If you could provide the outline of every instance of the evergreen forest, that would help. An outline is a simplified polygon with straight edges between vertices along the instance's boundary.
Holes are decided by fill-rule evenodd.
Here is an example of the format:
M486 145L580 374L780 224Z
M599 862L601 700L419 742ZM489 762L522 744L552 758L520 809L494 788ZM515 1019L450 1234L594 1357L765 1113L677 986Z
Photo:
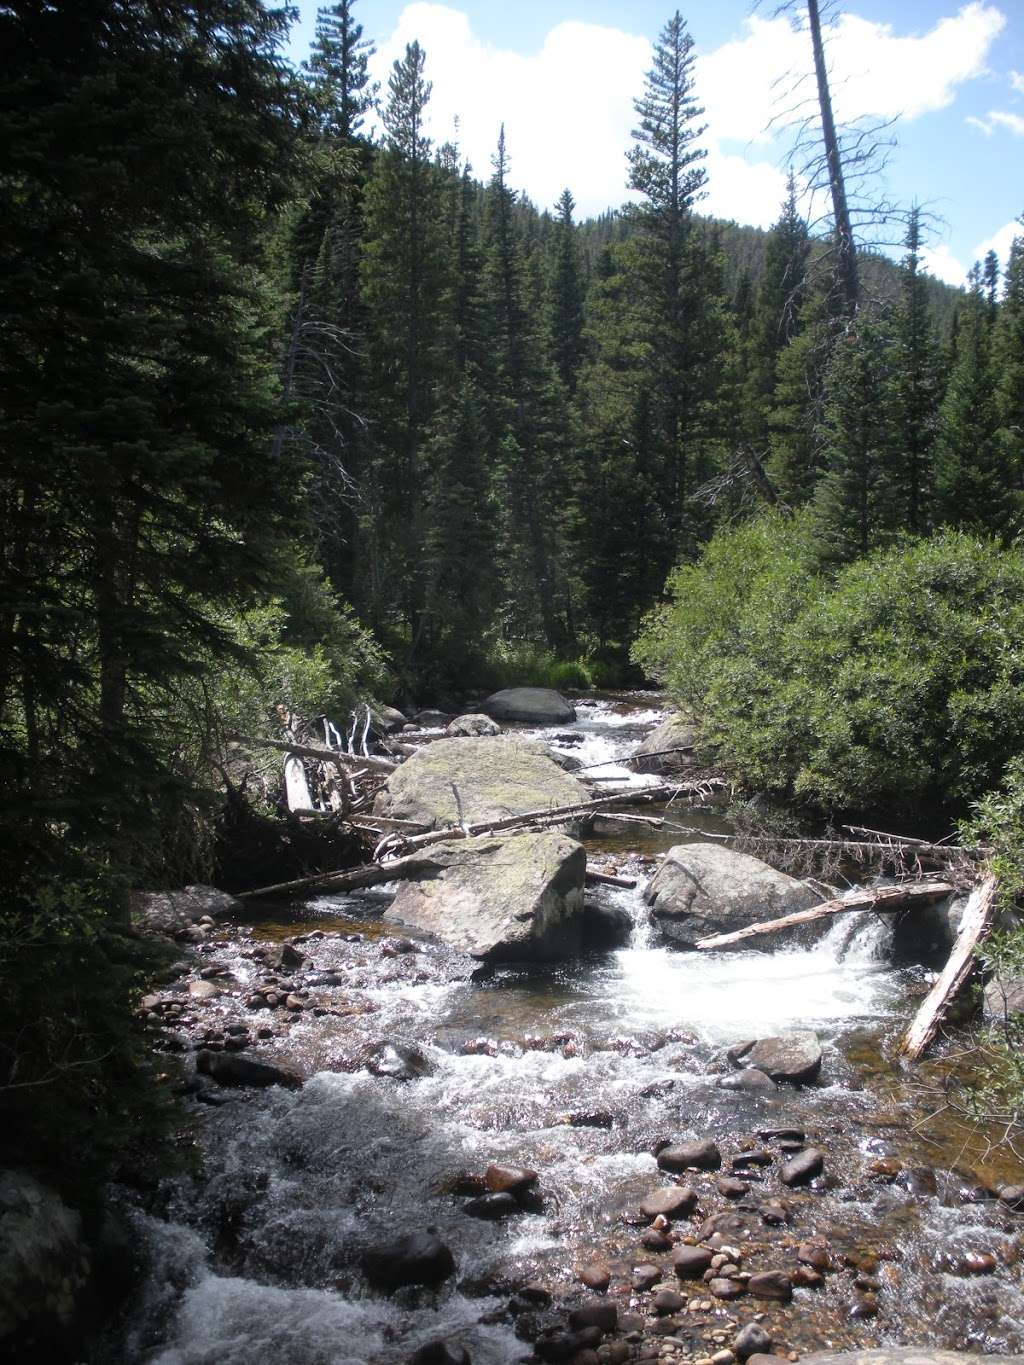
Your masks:
M378 89L356 0L324 4L302 69L284 59L289 13L257 0L0 0L0 256L4 300L0 323L0 790L4 883L0 906L0 1149L101 1178L170 1120L149 1079L131 1012L160 955L126 930L132 891L208 880L223 854L231 736L266 733L276 714L348 716L357 703L452 707L503 686L636 687L658 682L705 723L702 740L740 784L824 815L881 808L1004 830L1019 823L1024 745L1024 227L1004 269L993 254L955 291L923 272L923 214L908 205L895 258L844 244L840 222L810 228L796 175L768 233L707 217L703 114L694 91L694 39L682 14L667 15L637 107L620 208L582 222L568 168L557 204L534 205L518 187L515 145L496 127L490 165L469 166L458 144L428 137L432 54L413 42ZM1024 886L1024 852L1007 837L1004 886Z

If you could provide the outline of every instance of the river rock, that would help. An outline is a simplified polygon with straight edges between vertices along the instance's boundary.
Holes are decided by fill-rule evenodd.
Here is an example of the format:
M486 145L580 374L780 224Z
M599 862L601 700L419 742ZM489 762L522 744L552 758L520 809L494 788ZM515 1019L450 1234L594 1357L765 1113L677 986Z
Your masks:
M195 924L201 919L208 917L215 921L223 920L243 909L243 903L234 897L211 886L196 884L174 890L151 892L134 892L130 898L130 912L133 924L144 932L172 935Z
M420 1347L408 1360L408 1365L471 1365L471 1358L466 1348L454 1343L437 1340Z
M662 937L669 945L689 949L705 936L733 931L820 904L822 895L806 883L787 876L754 857L712 843L695 843L672 847L643 893ZM742 947L757 947L756 939Z
M512 1193L502 1192L500 1193L488 1193L469 1200L463 1207L463 1212L471 1216L489 1221L497 1221L523 1212Z
M196 1058L196 1071L208 1076L219 1085L230 1087L265 1088L276 1085L296 1089L302 1086L303 1078L295 1072L282 1067L242 1056L236 1053L218 1052L203 1049L198 1052Z
M720 1088L728 1091L743 1092L754 1094L775 1092L778 1088L775 1082L761 1070L751 1067L738 1072L728 1073L717 1078L716 1085Z
M633 928L633 921L627 909L623 906L603 901L587 901L584 907L583 932L585 947L592 950L606 951L625 946L629 941Z
M695 741L695 732L691 724L679 714L671 714L652 731L635 751L629 766L638 771L660 775L682 775L697 762L693 749ZM661 752L668 750L678 750L678 752Z
M469 713L457 717L446 726L446 734L450 737L482 737L495 736L501 733L500 726L488 716L481 713Z
M384 919L427 931L479 961L549 961L578 952L583 941L583 898L586 857L584 847L564 834L552 831L508 836L487 836L442 842L422 851L422 872L404 880ZM497 744L501 741L450 741L454 745Z
M358 1064L376 1076L401 1082L411 1081L433 1073L435 1067L428 1055L416 1044L400 1041L382 1040L365 1048L359 1055Z
M394 772L373 803L376 815L413 821L434 829L458 823L458 809L452 787L458 790L464 818L469 824L485 823L540 809L579 804L590 800L586 788L557 765L541 742L518 737L498 737L442 739L416 752Z
M578 1273L579 1280L592 1291L602 1293L608 1289L611 1279L611 1269L603 1263L595 1263L580 1269Z
M73 1348L77 1354L65 1355L68 1334L73 1334L91 1272L89 1251L83 1240L80 1215L64 1203L57 1193L24 1171L0 1170L0 1355L5 1360L79 1359L80 1340Z
M517 722L540 726L568 724L576 721L576 711L572 704L553 689L529 687L519 687L498 691L481 703L480 709L494 720L505 722Z
M781 1035L759 1040L740 1059L741 1065L759 1070L775 1082L807 1083L816 1079L821 1069L822 1051L816 1034L809 1030L795 1030Z
M450 713L432 709L425 709L416 713L414 717L415 724L422 729L429 729L444 728L454 719Z
M366 1252L362 1259L363 1270L372 1285L389 1292L406 1285L436 1286L440 1284L455 1271L455 1263L451 1250L434 1235L429 1233L414 1233L393 1242Z
M603 1332L612 1332L616 1330L618 1319L618 1310L616 1304L600 1298L571 1311L569 1317L570 1327L575 1331L581 1331L591 1327L597 1327Z
M787 1303L791 1301L793 1293L792 1281L789 1275L781 1271L770 1270L751 1275L747 1285L748 1292L755 1297L772 1301Z
M713 1259L713 1253L707 1248L695 1246L679 1245L673 1253L673 1268L677 1276L681 1279L700 1279L710 1267Z
M735 1338L732 1349L736 1357L740 1360L747 1360L751 1355L771 1353L772 1343L771 1333L758 1323L750 1322L741 1329Z
M983 1354L945 1350L918 1346L914 1347L893 1347L834 1353L815 1353L801 1357L801 1365L979 1365L979 1360L983 1360L985 1365L1020 1365L1022 1357L1018 1355Z
M484 1182L488 1191L496 1193L509 1193L517 1197L524 1193L536 1184L538 1177L537 1171L529 1168L514 1168L492 1163L486 1168Z
M385 705L370 707L371 726L376 734L381 735L395 733L403 729L407 722L406 716L399 710L393 707ZM365 719L365 713L360 709L360 713Z
M660 1168L672 1172L679 1172L692 1168L703 1170L718 1170L721 1165L721 1153L716 1144L709 1140L698 1140L691 1142L671 1145L662 1149L657 1156L657 1162Z
M689 1186L667 1186L653 1191L640 1204L640 1212L647 1218L652 1220L660 1216L671 1219L689 1216L696 1210L698 1202L697 1192Z
M784 1164L780 1172L780 1180L786 1185L792 1187L808 1183L823 1172L824 1157L820 1149L808 1148L793 1157L790 1161Z

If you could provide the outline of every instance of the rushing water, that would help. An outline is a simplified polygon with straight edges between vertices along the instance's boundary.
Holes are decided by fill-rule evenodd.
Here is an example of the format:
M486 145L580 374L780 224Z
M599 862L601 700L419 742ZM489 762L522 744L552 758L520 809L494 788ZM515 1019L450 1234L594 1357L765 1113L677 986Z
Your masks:
M217 1105L198 1106L202 1173L169 1186L163 1216L130 1211L147 1267L142 1291L111 1358L165 1365L244 1365L266 1359L293 1365L405 1362L418 1346L440 1337L467 1346L475 1365L523 1360L530 1352L504 1308L514 1288L538 1279L558 1296L571 1288L579 1265L603 1259L627 1287L632 1266L648 1259L625 1212L661 1182L653 1152L659 1139L712 1135L728 1156L760 1129L797 1124L828 1151L828 1179L821 1191L789 1193L768 1177L758 1193L791 1202L793 1226L757 1231L764 1266L791 1264L796 1241L818 1232L859 1268L829 1277L824 1290L798 1290L794 1307L717 1305L696 1323L689 1355L708 1354L715 1325L765 1311L783 1350L901 1342L1020 1351L1024 1333L1016 1218L991 1201L973 1204L969 1181L920 1169L927 1157L885 1049L911 1012L925 979L922 969L890 967L886 929L877 921L839 922L812 948L705 955L657 948L639 892L603 891L627 907L635 925L629 947L544 970L505 968L479 981L438 945L383 960L374 918L389 899L387 888L360 897L316 899L296 915L250 921L210 950L244 984L258 973L253 946L319 924L327 936L305 944L316 981L331 980L345 1007L333 1014L304 1014L265 1043L264 1054L298 1062L312 1077L301 1091L225 1092ZM794 1026L816 1028L827 1052L820 1085L759 1097L719 1089L727 1045ZM433 1228L455 1252L459 1276L437 1295L403 1290L389 1299L370 1292L358 1269L361 1251L402 1233ZM645 783L617 763L658 717L654 710L603 701L581 706L579 722L554 732L553 742L609 778ZM495 1224L466 1216L458 1179L494 1161L539 1170L544 1209ZM423 1051L430 1073L402 1084L350 1068L361 1045L384 1038L416 1043ZM681 836L619 827L595 840L624 866ZM1000 1262L994 1275L965 1279L961 1262L970 1251L992 1253ZM878 1318L851 1319L858 1272L879 1306ZM226 997L216 1007L221 1024L246 1015ZM723 1207L706 1176L699 1188L706 1210ZM712 812L703 827L721 828Z

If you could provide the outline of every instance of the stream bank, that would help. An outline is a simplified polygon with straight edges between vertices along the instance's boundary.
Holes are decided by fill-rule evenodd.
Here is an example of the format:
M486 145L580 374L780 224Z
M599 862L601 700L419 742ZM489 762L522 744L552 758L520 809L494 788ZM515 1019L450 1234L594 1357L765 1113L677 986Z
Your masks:
M901 1343L1017 1353L1024 1335L1020 1216L990 1196L997 1183L1014 1182L1015 1160L972 1171L957 1154L957 1133L916 1130L920 1107L907 1075L887 1059L928 980L921 966L893 967L885 926L874 920L838 923L812 947L700 955L655 946L641 891L600 890L634 925L627 947L541 968L498 967L481 977L476 962L430 939L380 922L395 888L247 912L191 947L180 987L158 1011L164 1047L213 1059L188 1082L201 1173L166 1183L158 1202L121 1199L140 1251L141 1286L129 1319L101 1353L104 1361L237 1365L265 1355L312 1365L406 1362L438 1340L480 1365L529 1359L534 1345L549 1358L706 1360L733 1349L742 1328L783 1356ZM614 763L662 718L643 698L583 702L576 723L533 734L624 781L629 771ZM815 1030L825 1057L817 1083L756 1093L721 1088L730 1046L796 1028ZM384 1288L372 1260L412 1235L436 1238L453 1259L439 1286ZM597 824L588 851L645 882L654 856L681 840L677 833ZM250 1058L308 1079L299 1088L234 1089L211 1080L219 1059ZM666 1170L665 1149L700 1140L718 1148L718 1169ZM485 1175L489 1167L538 1173L499 1206L488 1202ZM785 1165L807 1147L823 1153L823 1173L804 1186L781 1183ZM719 1259L706 1268L743 1290L721 1296L680 1250L701 1241ZM645 1205L657 1189L692 1189L663 1229ZM592 1347L577 1312L596 1300L616 1327ZM686 811L686 824L721 831L717 813Z

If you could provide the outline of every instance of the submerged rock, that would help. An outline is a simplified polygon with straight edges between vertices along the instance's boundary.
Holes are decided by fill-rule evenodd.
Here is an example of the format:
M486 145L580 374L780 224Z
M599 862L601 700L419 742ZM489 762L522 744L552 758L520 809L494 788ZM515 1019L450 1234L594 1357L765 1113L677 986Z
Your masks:
M691 949L699 939L713 934L730 932L820 904L820 892L749 855L709 843L673 846L644 892L644 899L651 905L654 921L665 941L672 946ZM757 946L755 941L742 946Z
M987 1365L1018 1365L1023 1357L1003 1355L952 1351L919 1346L882 1348L836 1353L818 1353L802 1356L800 1365L977 1365L980 1359Z
M415 1044L398 1041L383 1040L367 1047L359 1056L359 1064L376 1076L402 1082L410 1081L433 1073L435 1066L425 1052Z
M282 1067L240 1056L236 1053L225 1053L203 1050L197 1054L196 1063L197 1070L222 1086L256 1088L264 1088L276 1085L294 1089L301 1087L304 1079L298 1074Z
M362 1259L363 1271L373 1286L389 1292L406 1285L436 1286L448 1278L456 1270L452 1251L434 1235L429 1233L414 1233L388 1244L366 1252Z
M481 710L493 719L506 722L517 722L541 726L567 724L576 721L576 709L556 690L545 688L519 687L498 691L481 703Z
M453 786L457 789L464 819L470 824L490 822L536 810L585 803L590 797L585 787L555 764L543 743L520 737L497 737L442 739L416 752L393 773L373 803L376 815L408 820L439 829L460 822Z
M650 733L636 751L629 765L637 771L659 775L681 775L696 764L696 757L693 750L696 734L692 724L679 714L671 714Z
M425 930L476 959L489 962L551 960L578 952L583 941L583 895L586 855L582 845L560 833L546 832L508 836L487 836L441 842L424 853L422 873L403 881L385 919Z

